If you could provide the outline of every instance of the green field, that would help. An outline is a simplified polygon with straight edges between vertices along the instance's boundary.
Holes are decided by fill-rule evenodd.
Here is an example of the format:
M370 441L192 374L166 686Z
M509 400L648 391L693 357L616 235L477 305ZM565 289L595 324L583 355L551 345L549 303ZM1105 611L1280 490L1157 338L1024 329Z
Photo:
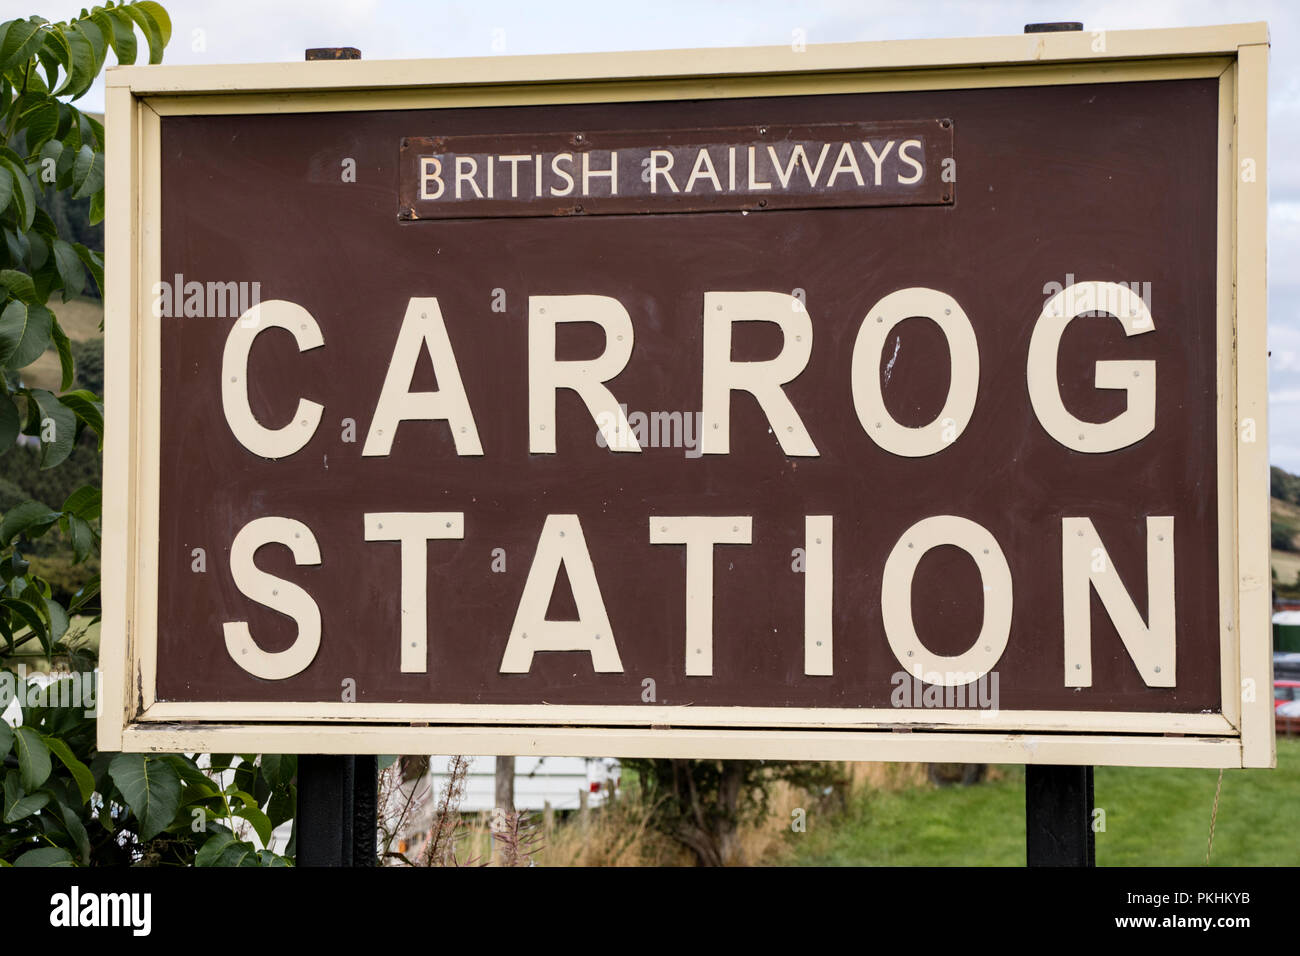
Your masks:
M797 865L1024 865L1024 768L1004 766L1002 779L965 788L916 787L898 791L861 792L845 814L832 817L809 817L807 833L788 835L780 863ZM1105 811L1105 831L1096 833L1097 865L1204 865L1218 771L1099 767L1095 770L1095 803ZM1211 862L1215 865L1300 865L1300 740L1279 738L1277 770L1229 770L1224 773Z

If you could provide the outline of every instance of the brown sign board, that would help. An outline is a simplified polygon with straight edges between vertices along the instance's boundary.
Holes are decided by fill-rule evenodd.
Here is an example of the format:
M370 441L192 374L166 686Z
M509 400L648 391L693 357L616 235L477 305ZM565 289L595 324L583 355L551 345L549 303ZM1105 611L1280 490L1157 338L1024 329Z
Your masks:
M123 749L523 753L1259 765L1273 761L1268 624L1262 273L1242 257L1262 247L1264 33L1260 28L1112 34L1113 57L1093 51L1084 35L913 44L908 64L880 45L805 50L796 76L737 54L722 78L682 69L674 54L491 62L520 72L506 94L477 60L407 71L376 63L119 70L110 84L112 264L110 299L105 657L109 692L100 743ZM897 69L929 67L925 82Z

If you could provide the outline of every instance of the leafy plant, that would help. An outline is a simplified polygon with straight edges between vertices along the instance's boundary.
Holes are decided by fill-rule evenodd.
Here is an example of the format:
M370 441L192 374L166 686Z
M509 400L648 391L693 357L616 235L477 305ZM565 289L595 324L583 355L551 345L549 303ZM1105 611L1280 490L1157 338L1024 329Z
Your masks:
M89 389L73 389L75 365L72 344L48 303L57 291L65 301L82 293L90 281L103 293L102 253L60 236L54 222L37 200L47 193L88 200L91 223L103 220L105 130L99 121L71 104L91 88L111 49L119 63L135 63L138 30L147 42L150 63L160 61L172 28L165 10L152 0L97 7L66 23L52 23L39 16L0 23L0 256L0 455L12 450L20 433L39 442L39 468L52 469L67 460L83 431L89 428L103 445L103 398ZM98 553L99 492L88 485L70 493L57 508L33 499L6 510L0 525L0 562L4 567L4 597L0 601L0 633L10 654L24 641L36 639L49 657L66 630L69 612L92 607L98 588L97 578L81 590L73 607L64 607L52 595L48 582L32 572L22 553L26 546L57 525L71 543L78 562ZM53 346L61 366L61 394L23 384L22 371Z
M93 703L93 671L67 672L38 689L23 673L0 672L0 703L18 703L22 723L15 727L0 721L0 754L3 758L3 803L0 830L0 865L198 865L285 866L289 859L267 850L273 829L294 816L296 757L214 755L203 767L193 756L98 753L95 747L95 723L88 706Z
M0 23L0 451L6 456L5 507L0 523L0 706L10 712L0 724L0 866L115 864L281 866L290 858L269 851L273 828L293 818L296 803L296 757L262 755L155 755L98 753L95 744L94 647L87 634L98 620L98 574L79 576L75 569L98 567L101 501L98 456L103 444L102 352L71 342L58 320L56 302L103 290L103 254L81 242L104 216L105 130L99 120L73 105L92 85L112 52L118 63L160 62L172 31L169 16L154 0L99 5L62 24L37 16ZM24 383L23 370L51 349L59 356L59 394ZM52 568L77 587L70 595L51 586ZM72 211L86 208L86 229L72 223ZM54 672L30 679L28 664ZM16 449L20 433L34 449ZM42 547L54 535L65 547ZM77 377L77 359L89 364Z
M772 785L781 780L814 793L833 791L840 783L840 771L836 764L768 761L659 759L623 759L622 766L639 780L643 805L651 807L650 824L690 850L700 865L711 867L744 863L738 834L743 824L761 821L768 813Z

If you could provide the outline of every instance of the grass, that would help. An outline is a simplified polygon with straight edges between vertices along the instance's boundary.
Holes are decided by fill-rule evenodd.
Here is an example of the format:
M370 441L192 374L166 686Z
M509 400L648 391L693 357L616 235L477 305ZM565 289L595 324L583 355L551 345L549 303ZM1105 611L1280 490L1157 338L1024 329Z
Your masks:
M998 779L971 787L935 788L919 784L898 790L860 789L845 814L818 819L810 814L806 834L786 833L782 850L773 861L789 865L1024 865L1024 768L1003 767ZM1095 774L1095 802L1105 813L1105 831L1096 834L1098 865L1204 865L1218 770L1097 767ZM1294 865L1300 861L1300 740L1279 738L1277 770L1226 770L1215 831L1212 863L1217 866Z
M1276 573L1276 584L1282 587L1293 587L1297 580L1297 575L1300 575L1300 553L1272 550L1270 558L1271 567Z

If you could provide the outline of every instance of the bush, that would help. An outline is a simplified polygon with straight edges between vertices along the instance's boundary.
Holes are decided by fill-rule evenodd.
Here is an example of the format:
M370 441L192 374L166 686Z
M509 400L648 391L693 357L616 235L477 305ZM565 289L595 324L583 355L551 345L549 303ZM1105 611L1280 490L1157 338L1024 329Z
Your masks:
M71 348L75 364L76 387L89 390L97 395L103 395L104 375L103 338L72 341Z
M1300 477L1292 474L1274 465L1270 470L1270 481L1272 497L1294 504L1300 504Z
M642 805L653 808L650 823L690 850L700 865L714 866L745 864L739 834L742 826L762 820L768 813L772 788L779 780L818 795L844 790L843 771L838 764L768 761L653 759L623 759L623 767L633 772L640 784Z
M64 543L62 547L51 549L51 553L45 555L37 554L27 554L31 573L46 580L50 586L53 598L66 607L71 605L79 592L98 577L100 570L98 558L92 557L78 563L69 544ZM58 532L52 531L46 537L53 537Z
M58 468L44 470L40 469L40 448L18 444L0 456L0 498L13 493L15 488L21 497L17 502L35 500L56 509L60 507L74 491L83 486L101 487L102 461L97 449L97 440L92 431L83 433L70 455Z
M1274 517L1271 522L1271 549L1292 552L1298 551L1294 540L1297 530L1296 526L1280 518Z

